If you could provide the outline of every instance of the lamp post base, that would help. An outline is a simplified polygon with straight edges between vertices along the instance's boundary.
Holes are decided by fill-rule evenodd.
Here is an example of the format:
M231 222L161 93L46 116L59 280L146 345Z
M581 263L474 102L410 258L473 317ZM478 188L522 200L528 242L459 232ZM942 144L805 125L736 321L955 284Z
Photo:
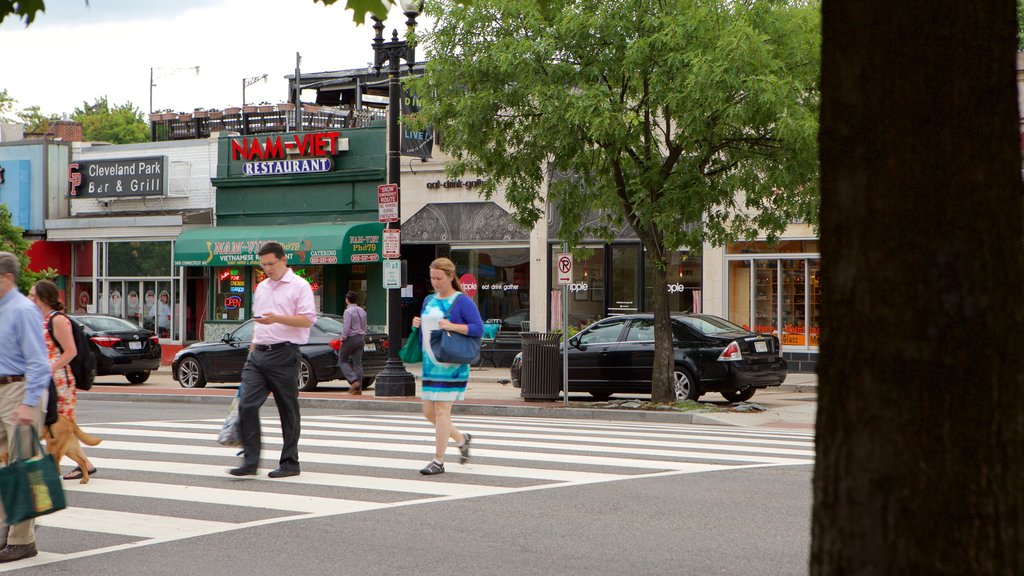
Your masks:
M416 393L415 377L404 368L404 364L399 360L389 359L382 371L378 373L374 381L375 397L414 397Z

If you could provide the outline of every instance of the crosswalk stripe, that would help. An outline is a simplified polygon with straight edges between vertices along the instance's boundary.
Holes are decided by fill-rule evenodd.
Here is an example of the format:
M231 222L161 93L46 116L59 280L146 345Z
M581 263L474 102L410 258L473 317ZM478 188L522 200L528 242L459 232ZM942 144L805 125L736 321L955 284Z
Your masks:
M605 481L625 478L630 475L551 469L544 469L490 465L472 463L466 465L446 466L446 473L476 475L562 482L577 482L584 483ZM307 451L299 454L301 462L417 471L425 465L429 457L417 460L319 453ZM232 456L236 450L215 446L203 446L133 442L104 441L101 445L89 448L90 454L110 450L148 452L183 455L222 456ZM723 468L711 466L708 470Z
M232 527L233 523L117 511L94 508L68 507L61 512L40 517L37 521L38 525L56 528L82 530L93 532L150 538L166 538L173 537L182 538L205 534Z
M649 456L671 458L693 458L752 463L807 463L807 460L783 457L793 455L813 458L813 452L784 449L772 450L759 447L730 447L722 449L738 454L717 452L713 455L684 450L680 448L713 448L717 446L688 443L674 443L680 450L669 450L634 447L616 447L546 442L512 441L480 436L474 439L474 455L583 464L665 468L663 460L641 460L641 466L635 458L610 460L599 457L567 455L562 456L543 453L512 451L496 451L479 447L483 445L520 447L553 450L569 450L637 456ZM300 440L300 447L331 447L408 452L415 449L429 449L433 444L433 438L399 435L363 433L361 439L379 438L420 442L420 447L404 444L342 440L325 440L311 435L333 435L348 438L348 434L312 430L307 426ZM90 427L87 431L98 436L130 436L134 438L168 438L214 442L217 436L213 433L179 432L148 430L144 432L124 429ZM278 429L268 426L272 431L265 431L263 437L265 443L282 444Z
M665 431L701 435L720 435L757 438L789 438L800 441L813 440L814 433L787 430L717 426L655 423L592 419L588 420L540 417L536 418L520 417L462 415L455 413L452 418L456 423L475 421L486 423L506 423L520 429L534 427L552 430L559 427L566 431L580 429L601 433L617 431L631 431L648 435L653 431ZM394 413L390 414L313 415L308 419L327 420L360 420L377 422L386 421L399 421L426 426L431 426L423 417L419 415ZM514 424L509 422L514 419Z
M474 456L539 462L663 470L690 469L690 463L665 460L550 453L513 450L498 450L474 447ZM398 443L375 442L371 443L345 440L325 440L307 437L300 440L300 447L329 447L406 453L427 448ZM661 451L663 456L749 463L805 464L809 460L781 457L752 455L714 454L686 451L671 452ZM215 442L215 434L149 431L146 436ZM89 432L101 437L120 435L139 437L134 431L106 428L88 428ZM497 439L495 443L516 446L564 449L564 445L551 443L503 442ZM273 434L264 434L262 443L277 445L282 443L280 436ZM614 451L621 454L635 455L639 451L619 448L604 448L600 451Z
M489 495L505 491L506 487L417 480L411 480L304 471L301 475L271 480L263 476L252 477L253 481L341 488L354 490L365 489L437 496L469 497ZM99 468L106 470L115 470L225 478L225 467L221 466L167 461L138 460L93 457L89 460Z
M814 456L813 442L806 442L747 439L722 436L698 437L675 435L672 440L652 440L645 436L643 444L653 447L678 448L686 447L736 451L757 450L752 447L765 445L779 448L763 450L767 452ZM321 420L303 419L302 434L312 433L323 436L367 438L421 439L433 442L434 432L433 427L411 428L403 426L374 425L357 422L329 422ZM551 440L556 439L566 442L587 443L587 445L604 444L635 445L637 441L635 433L631 438L607 437L596 432L592 435L558 435L550 433L523 433L506 431L519 429L508 426L485 426L477 424L470 426L460 423L464 430L475 434L481 431L480 440L489 441L495 437L506 438ZM220 430L222 425L201 421L190 423L139 423L140 427L149 428L192 430ZM276 422L268 421L263 424L265 431L280 430ZM730 444L701 443L695 440L719 440ZM401 432L409 436L390 436L385 432ZM494 430L496 434L482 435L483 430ZM803 449L785 448L787 446L803 447Z
M164 483L117 480L95 477L87 484L69 483L64 486L65 491L160 499L188 502L195 502L265 509L281 510L299 513L337 514L369 510L379 507L377 503L322 497L181 485Z
M785 445L802 446L813 445L813 438L794 438L784 437L780 438L755 436L750 433L733 432L731 429L710 431L690 428L677 429L675 433L634 430L618 427L604 429L603 423L600 429L592 427L588 428L566 426L560 422L542 426L523 426L478 419L453 418L453 422L460 428L519 431L534 429L542 430L546 435L561 435L584 438L600 437L607 441L607 437L631 437L642 436L646 439L678 439L681 435L735 442L764 443L774 445ZM313 422L347 421L361 422L350 418L315 417L303 420L304 426ZM408 429L409 425L430 431L433 427L427 422L412 421L402 427ZM380 421L366 420L369 426L379 425ZM471 428L467 422L474 422Z

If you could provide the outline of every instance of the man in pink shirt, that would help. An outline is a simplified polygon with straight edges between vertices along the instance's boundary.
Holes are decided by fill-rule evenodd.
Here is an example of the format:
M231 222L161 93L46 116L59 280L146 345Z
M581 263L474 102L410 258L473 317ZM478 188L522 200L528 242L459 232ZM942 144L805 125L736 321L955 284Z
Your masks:
M283 444L278 467L267 475L272 478L294 476L300 473L297 448L300 430L300 417L298 399L298 374L301 361L299 345L308 342L310 327L316 319L314 296L309 283L294 273L288 266L283 246L276 242L268 242L259 252L260 264L267 277L255 289L253 304L254 330L248 358L243 368L239 412L240 431L243 447L243 460L241 466L229 470L230 474L237 476L257 475L261 451L261 433L259 413L269 393L273 393L281 421Z

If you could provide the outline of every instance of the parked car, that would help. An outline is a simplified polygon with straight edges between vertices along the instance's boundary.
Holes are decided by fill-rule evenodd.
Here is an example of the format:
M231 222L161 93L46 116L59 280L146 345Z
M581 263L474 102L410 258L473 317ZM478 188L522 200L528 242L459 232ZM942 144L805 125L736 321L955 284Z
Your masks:
M179 351L171 362L172 376L183 388L202 388L209 382L240 382L242 368L245 362L252 339L254 322L250 320L224 336L220 341L195 343ZM319 383L343 378L337 359L337 350L330 344L338 339L343 327L341 316L324 314L319 316L311 328L308 343L301 345L302 358L299 374L299 389L303 391L314 391ZM364 379L363 388L369 388L387 360L387 334L374 332L366 334L363 358Z
M674 374L676 398L695 400L707 392L717 392L731 402L748 401L758 389L781 385L788 373L787 362L782 356L779 340L774 336L753 333L717 316L702 314L675 315L671 317L675 366ZM569 391L588 392L597 398L605 398L615 393L650 393L654 353L654 323L652 314L636 314L611 317L598 321L568 340ZM523 362L521 352L514 360L511 370L513 383L519 386Z
M501 320L501 331L508 332L528 332L529 328L530 308L523 308L502 319ZM573 313L569 313L569 325L572 327L580 327L585 326L592 321L588 316Z
M68 316L80 323L86 336L90 341L90 349L96 358L97 376L116 374L124 375L131 384L138 384L145 382L153 371L160 368L162 351L158 338L153 331L143 329L129 321L114 316L73 314Z

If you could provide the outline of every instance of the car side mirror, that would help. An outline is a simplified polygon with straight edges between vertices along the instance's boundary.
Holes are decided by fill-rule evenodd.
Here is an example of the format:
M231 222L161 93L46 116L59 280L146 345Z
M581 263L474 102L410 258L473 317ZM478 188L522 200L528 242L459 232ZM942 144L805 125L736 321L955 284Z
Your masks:
M586 345L582 343L580 337L572 337L569 341L570 345L580 350L586 350Z
M226 343L230 343L234 340L231 334L229 332L228 334L224 334L221 339L222 341Z

